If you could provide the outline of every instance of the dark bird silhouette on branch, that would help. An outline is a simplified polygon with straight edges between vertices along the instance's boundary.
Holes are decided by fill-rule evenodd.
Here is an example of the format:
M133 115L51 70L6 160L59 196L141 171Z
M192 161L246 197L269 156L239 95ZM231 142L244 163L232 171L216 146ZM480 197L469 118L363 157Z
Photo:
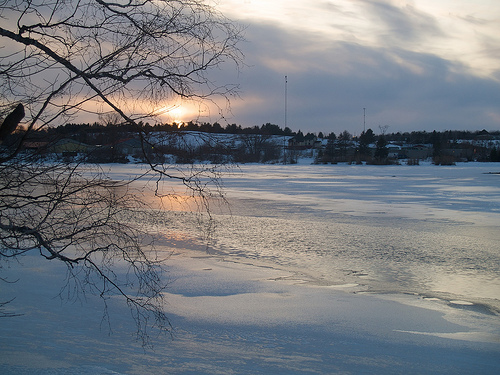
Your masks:
M5 118L3 122L0 126L0 141L4 141L6 137L10 135L16 129L20 122L24 118L25 114L23 105L20 102L13 111Z

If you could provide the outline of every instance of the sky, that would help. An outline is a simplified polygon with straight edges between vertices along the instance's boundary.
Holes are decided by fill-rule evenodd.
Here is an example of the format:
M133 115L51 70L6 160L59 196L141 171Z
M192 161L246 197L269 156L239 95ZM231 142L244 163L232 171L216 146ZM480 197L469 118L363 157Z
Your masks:
M205 120L203 112L198 120L250 126L271 123L297 130L338 134L345 130L356 136L369 127L377 134L385 128L389 132L448 130L500 130L500 0L413 0L218 0L216 6L225 16L243 25L245 40L240 46L245 56L244 65L240 70L224 69L215 73L221 83L237 83L240 88L239 98L231 100L231 111L226 111L223 119L213 110Z

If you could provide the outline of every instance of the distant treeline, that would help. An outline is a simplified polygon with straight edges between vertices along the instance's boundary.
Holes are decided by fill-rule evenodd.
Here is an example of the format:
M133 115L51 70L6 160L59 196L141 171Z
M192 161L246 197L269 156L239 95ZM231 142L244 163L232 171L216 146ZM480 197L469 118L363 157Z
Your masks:
M340 162L382 164L398 163L404 158L416 165L420 159L432 158L435 164L451 164L457 161L500 161L500 131L420 131L387 133L387 127L380 127L380 135L369 128L356 137L346 130L337 134L331 132L327 134L296 131L270 123L246 128L235 124L222 125L218 123L206 123L158 124L140 123L136 125L122 124L117 121L102 121L91 124L80 124L70 123L23 135L22 129L15 133L1 145L5 148L10 144L14 147L22 138L25 150L43 155L57 154L67 158L85 154L93 162L126 162L131 159L160 161L169 159L179 163L185 163L208 160L215 163L228 162L244 163L249 162L278 162L295 163L301 156L314 157L316 163L335 163Z
M453 142L459 140L469 141L483 139L500 139L500 131L495 131L489 132L485 130L477 131L467 131L447 130L442 132L438 131L429 132L423 131L419 131L390 133L385 135L387 141L392 142L404 142L414 144L422 143L423 144L432 144L438 142Z
M151 124L139 122L139 128L147 133L152 132L173 132L196 131L208 133L233 134L248 134L294 136L303 137L314 136L321 139L335 139L339 137L346 138L356 141L364 135L355 136L346 130L337 135L333 132L327 133L320 132L316 133L307 132L305 136L301 130L294 132L288 127L283 128L270 122L260 126L244 127L234 124L223 126L219 123L197 123L191 122L179 124ZM500 139L500 131L489 132L485 130L477 131L467 131L448 130L431 132L420 131L389 133L383 135L388 142L404 142L414 144L434 144L438 142L452 142L457 140ZM97 122L92 124L85 123L81 124L70 123L65 125L44 129L43 133L68 137L91 144L103 138L96 135L100 135L117 136L138 131L137 126L126 124L102 124ZM378 136L369 129L373 135ZM97 142L102 144L108 142Z
M267 123L261 126L247 127L245 128L240 125L233 124L229 124L224 127L220 124L216 122L212 124L208 123L202 123L200 124L192 122L177 124L157 124L151 125L148 123L138 122L139 129L146 132L175 132L196 131L208 133L235 134L251 134L274 135L281 135L292 136L296 134L289 128L282 129L277 125ZM78 134L83 132L92 134L101 133L126 133L135 132L138 130L137 126L128 124L102 124L97 122L92 124L85 123L81 124L70 123L65 125L43 129L47 134L73 135Z

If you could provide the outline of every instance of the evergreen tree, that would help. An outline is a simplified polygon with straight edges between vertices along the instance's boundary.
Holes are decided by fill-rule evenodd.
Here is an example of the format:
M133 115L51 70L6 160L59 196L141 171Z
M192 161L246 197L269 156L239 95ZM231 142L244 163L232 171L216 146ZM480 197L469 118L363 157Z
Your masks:
M371 152L369 146L370 144L374 142L375 138L373 131L369 129L365 132L364 130L361 134L359 138L358 156L362 159L366 160L367 157L370 156Z
M376 143L375 158L378 162L385 162L388 156L387 140L386 139L384 135L380 135Z

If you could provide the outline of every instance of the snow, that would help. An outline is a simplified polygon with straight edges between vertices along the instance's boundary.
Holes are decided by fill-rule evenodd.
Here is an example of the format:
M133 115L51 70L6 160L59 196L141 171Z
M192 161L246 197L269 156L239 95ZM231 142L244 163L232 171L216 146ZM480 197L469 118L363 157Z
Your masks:
M62 301L57 297L64 278L64 268L53 262L40 263L33 255L2 269L2 276L20 280L14 284L0 284L2 300L17 296L9 308L25 315L0 320L0 374L323 374L327 373L414 374L497 374L500 367L500 320L498 315L500 275L499 268L500 176L485 174L500 171L500 164L461 164L454 167L421 166L312 166L305 163L288 166L245 165L224 180L231 211L214 213L220 224L207 254L192 235L164 248L174 253L168 260L170 282L166 307L175 335L156 338L154 350L144 350L133 338L135 328L125 305L110 300L111 328L102 323L102 303L93 295L77 301ZM140 166L112 166L111 173L123 178L137 173ZM392 254L380 252L392 246Z

